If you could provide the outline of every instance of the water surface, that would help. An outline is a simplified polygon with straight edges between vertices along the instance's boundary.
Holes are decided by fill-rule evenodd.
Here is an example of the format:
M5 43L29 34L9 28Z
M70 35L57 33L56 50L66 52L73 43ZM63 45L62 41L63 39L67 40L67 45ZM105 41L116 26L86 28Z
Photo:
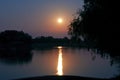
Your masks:
M99 54L97 54L97 52L83 48L71 48L65 47L61 48L61 51L59 51L59 48L55 47L54 48L44 49L33 50L31 51L32 55L30 57L26 57L30 59L22 59L16 60L18 59L9 60L9 58L3 59L2 57L0 60L0 79L3 80L12 79L28 77L42 76L47 75L57 75L58 60L59 56L59 52L63 53L62 54L62 68L63 74L61 75L67 75L84 76L89 77L106 78L110 78L115 76L119 74L119 71L118 64L115 64L111 65L111 59L109 55L108 55L105 57L104 57Z

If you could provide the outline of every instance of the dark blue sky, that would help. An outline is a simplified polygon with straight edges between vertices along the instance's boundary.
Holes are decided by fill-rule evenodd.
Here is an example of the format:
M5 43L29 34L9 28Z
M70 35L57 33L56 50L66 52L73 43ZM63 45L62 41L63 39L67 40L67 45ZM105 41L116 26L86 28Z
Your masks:
M73 15L76 11L77 9L81 8L83 4L83 0L0 0L0 32L6 30L16 30L23 31L27 33L28 33L34 37L39 36L50 36L59 37L63 37L67 35L67 27L69 24L69 23L73 17ZM63 22L62 24L58 24L56 19L60 17L63 18Z

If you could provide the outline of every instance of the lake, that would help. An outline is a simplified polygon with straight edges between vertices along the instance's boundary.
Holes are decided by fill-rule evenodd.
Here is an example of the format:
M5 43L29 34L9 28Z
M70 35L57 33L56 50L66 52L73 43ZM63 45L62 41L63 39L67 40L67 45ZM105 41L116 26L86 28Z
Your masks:
M35 49L31 50L31 54L22 58L13 58L15 59L7 58L0 58L0 79L3 80L13 79L20 78L31 77L49 75L59 75L59 76L64 75L68 75L83 76L88 77L105 78L109 78L114 77L119 74L120 74L119 72L120 68L118 67L119 65L117 62L112 59L109 55L105 54L103 55L99 54L100 52L95 49L78 48L64 47L60 46L58 47L49 48Z

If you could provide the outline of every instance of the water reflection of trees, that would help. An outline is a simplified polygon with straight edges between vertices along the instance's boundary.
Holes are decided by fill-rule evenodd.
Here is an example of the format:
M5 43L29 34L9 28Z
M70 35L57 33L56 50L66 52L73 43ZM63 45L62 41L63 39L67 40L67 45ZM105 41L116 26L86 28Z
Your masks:
M8 64L20 64L29 63L32 59L32 55L31 50L25 49L25 46L24 48L23 46L24 50L20 49L15 49L17 50L8 49L10 50L7 49L0 51L0 62Z
M102 58L106 59L110 58L110 64L111 66L116 65L117 65L118 69L118 71L119 73L120 71L120 58L119 54L115 53L115 55L112 51L112 53L103 51L99 49L88 49L88 51L90 51L92 56L92 60L95 60L96 58L96 54L101 56ZM120 77L120 73L119 74L119 75L116 75L116 78L120 78Z
M110 60L112 66L113 65L117 65L118 69L119 75L116 75L116 79L120 80L120 56L111 56L111 62Z

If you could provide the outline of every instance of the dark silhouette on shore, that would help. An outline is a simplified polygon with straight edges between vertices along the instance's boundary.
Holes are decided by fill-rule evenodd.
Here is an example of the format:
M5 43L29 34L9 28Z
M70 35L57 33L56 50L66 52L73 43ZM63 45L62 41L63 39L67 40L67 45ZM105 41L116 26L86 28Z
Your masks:
M32 37L29 35L21 31L10 30L6 30L6 31L0 33L0 61L6 63L14 64L16 63L20 63L20 64L29 62L32 58L31 49Z
M49 46L47 47L52 46L60 46L58 45L64 46L68 46L70 43L70 39L66 38L68 37L60 38L54 38L51 36L46 37L42 36L38 37L37 36L34 40L33 38L33 44L40 44L42 47L47 46L45 47Z
M2 44L6 45L4 44L13 46L16 45L23 45L21 44L27 45L25 44L29 45L31 43L32 39L32 38L29 34L25 33L22 31L11 30L7 30L0 33L0 44L3 46Z

